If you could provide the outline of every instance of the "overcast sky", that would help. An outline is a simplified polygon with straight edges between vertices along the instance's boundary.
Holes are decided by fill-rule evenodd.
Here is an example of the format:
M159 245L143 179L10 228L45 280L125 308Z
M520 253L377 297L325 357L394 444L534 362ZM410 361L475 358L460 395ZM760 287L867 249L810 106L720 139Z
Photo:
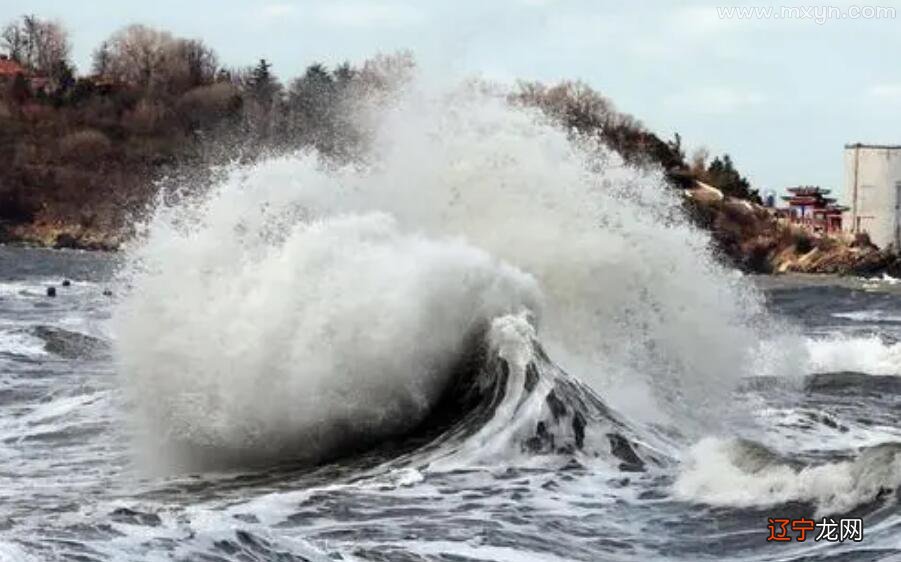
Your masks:
M3 15L29 13L61 20L71 32L76 63L81 71L89 70L90 53L100 41L125 24L140 23L161 27L181 36L201 38L214 48L224 64L243 66L265 56L283 80L298 74L311 62L360 61L377 52L411 48L421 65L446 76L477 74L494 79L583 79L665 138L679 131L688 147L707 146L712 152L730 152L738 167L763 191L801 183L840 188L842 145L857 142L901 143L901 6L897 19L722 18L716 7L742 5L735 0L711 4L654 1L628 2L545 0L459 0L440 2L389 0L302 1L298 0L158 0L136 3L119 0L0 0ZM862 3L831 0L828 4L844 11ZM870 6L891 6L893 2L884 0Z

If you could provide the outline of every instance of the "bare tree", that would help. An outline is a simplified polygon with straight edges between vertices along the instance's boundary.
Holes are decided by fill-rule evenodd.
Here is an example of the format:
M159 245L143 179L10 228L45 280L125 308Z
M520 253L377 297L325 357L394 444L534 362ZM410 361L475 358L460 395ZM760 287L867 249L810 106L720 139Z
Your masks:
M164 89L177 93L202 85L211 83L215 80L218 64L216 54L201 41L176 38L167 32L141 25L131 25L115 33L95 51L93 63L95 73L113 80L135 84L149 91Z
M70 68L69 57L71 48L67 32L60 23L52 21L40 19L32 15L27 15L7 25L0 34L4 46L12 58L33 72L53 78L60 68Z
M28 43L23 29L18 22L13 22L5 26L0 34L4 47L7 51L10 58L18 62L23 62L26 57L26 52L28 49Z
M111 38L103 43L94 56L95 69L108 78L119 81L131 83L147 88L151 87L154 81L162 71L167 47L174 41L171 34L141 25L131 25L113 34Z
M37 71L54 78L59 64L68 64L71 47L68 37L68 33L58 22L42 21L36 21L36 47L35 51L36 59L35 67Z
M218 59L214 51L199 40L193 39L184 39L176 41L174 59L181 62L190 86L194 87L209 84L215 81L218 68Z
M705 173L707 166L707 162L711 152L704 146L698 148L693 152L689 163L691 171L696 177L700 177Z

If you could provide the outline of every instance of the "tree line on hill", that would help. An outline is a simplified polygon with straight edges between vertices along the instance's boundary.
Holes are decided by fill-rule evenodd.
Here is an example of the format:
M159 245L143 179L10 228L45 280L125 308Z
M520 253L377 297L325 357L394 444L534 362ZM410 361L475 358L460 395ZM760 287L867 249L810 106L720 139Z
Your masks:
M72 62L69 36L63 24L25 15L0 30L0 50L23 71L0 80L0 239L6 226L39 223L50 228L64 224L71 231L116 231L154 195L154 179L206 169L218 159L255 158L263 152L312 146L327 158L346 160L359 153L367 135L353 122L351 105L362 96L391 98L394 83L413 74L415 63L410 53L377 56L355 66L347 62L332 69L316 62L285 86L264 58L248 68L222 66L214 50L199 39L182 38L145 25L131 25L115 32L94 50L90 72L79 75ZM537 107L568 128L596 138L634 165L661 166L674 186L683 187L696 179L711 183L730 195L759 201L758 194L736 170L728 154L708 162L703 155L687 163L678 134L672 141L664 141L631 116L617 111L608 99L581 82L567 82L553 86L522 82L510 97L512 102Z

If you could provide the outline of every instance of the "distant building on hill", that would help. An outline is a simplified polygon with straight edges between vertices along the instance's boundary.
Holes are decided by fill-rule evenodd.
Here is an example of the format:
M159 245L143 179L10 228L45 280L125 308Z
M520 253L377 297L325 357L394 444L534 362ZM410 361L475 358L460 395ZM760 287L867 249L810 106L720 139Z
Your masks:
M797 186L787 188L788 195L781 197L789 206L778 209L778 214L794 224L798 224L816 232L823 232L827 233L838 232L842 230L842 215L846 208L836 204L836 199L828 196L832 190L822 188L818 186Z
M11 59L6 55L0 55L0 81L11 81L18 75L25 75L26 73L24 68L15 61Z
M10 84L19 77L24 81L25 87L30 94L41 92L48 95L52 89L52 82L47 76L30 71L14 60L4 54L0 56L0 85Z
M897 249L901 248L901 145L870 145L857 143L845 145L844 164L845 186L843 199L848 207L848 228L854 233L867 233L873 243L881 247L885 247L891 244Z

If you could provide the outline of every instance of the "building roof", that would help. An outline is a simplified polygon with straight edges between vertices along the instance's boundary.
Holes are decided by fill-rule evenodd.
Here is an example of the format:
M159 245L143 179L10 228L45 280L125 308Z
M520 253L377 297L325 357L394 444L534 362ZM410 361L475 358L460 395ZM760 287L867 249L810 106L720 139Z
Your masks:
M854 143L845 144L845 149L854 149L856 148L871 149L901 150L901 145L874 144Z
M16 62L8 58L4 57L0 59L0 77L12 77L18 74L24 74L24 68Z
M782 200L789 201L808 201L812 202L814 201L818 201L819 199L813 196L801 195L788 195L780 197Z
M787 192L794 194L798 196L805 196L822 195L829 194L831 190L821 188L818 186L796 186L794 187L785 188Z

